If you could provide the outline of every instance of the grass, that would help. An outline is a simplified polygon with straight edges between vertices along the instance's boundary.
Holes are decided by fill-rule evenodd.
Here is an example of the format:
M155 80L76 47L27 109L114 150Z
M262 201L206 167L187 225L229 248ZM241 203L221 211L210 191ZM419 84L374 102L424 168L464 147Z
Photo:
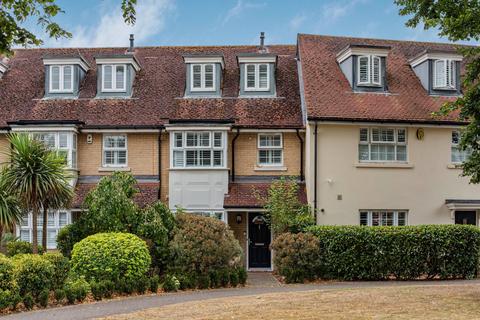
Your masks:
M142 319L179 319L200 320L236 319L240 320L257 319L350 319L480 319L480 285L442 285L397 287L393 286L378 288L340 289L336 290L280 293L251 296L225 298L199 301L170 305L165 307L148 309L129 314L112 316L104 319L121 319L125 320Z

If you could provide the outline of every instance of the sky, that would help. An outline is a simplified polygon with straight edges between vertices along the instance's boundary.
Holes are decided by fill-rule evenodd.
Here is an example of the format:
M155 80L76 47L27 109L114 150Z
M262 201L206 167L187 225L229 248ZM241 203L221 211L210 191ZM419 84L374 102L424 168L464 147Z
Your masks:
M65 11L54 20L74 35L71 39L50 39L43 34L38 26L30 22L30 26L45 42L44 47L95 47L128 46L129 33L135 33L135 45L140 46L185 45L218 45L257 44L260 31L266 32L266 44L295 44L297 33L366 37L389 39L424 41L448 41L439 37L436 30L423 30L423 26L415 29L405 27L406 18L398 15L398 7L390 0L138 0L137 9L137 23L132 27L125 24L122 19L120 7L121 0L57 0L58 5Z

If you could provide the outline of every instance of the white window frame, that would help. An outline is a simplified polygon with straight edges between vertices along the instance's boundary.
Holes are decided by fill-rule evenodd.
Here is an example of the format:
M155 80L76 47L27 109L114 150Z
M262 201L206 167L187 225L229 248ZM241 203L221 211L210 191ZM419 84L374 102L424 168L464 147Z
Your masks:
M227 223L227 213L226 215L225 211L213 210L188 210L187 213L201 216L214 218L224 222ZM220 215L220 217L217 216Z
M190 65L190 91L195 92L202 91L216 91L216 66L214 63L202 64L196 63ZM213 72L213 87L209 88L205 87L206 77L205 68L207 65L212 66ZM201 85L199 88L195 88L194 85L194 66L200 66L201 68L200 74L201 76Z
M463 150L460 148L460 144L461 134L458 130L453 130L451 134L451 158L450 160L452 164L459 165L463 164L470 156L471 154L471 149L467 149ZM463 161L454 161L454 152L458 152L458 158L463 159ZM456 144L453 140L453 135L456 133L458 136L458 141ZM455 149L456 151L453 150Z
M126 64L103 64L102 67L102 92L126 92L126 91L127 83L126 85L127 75L128 70ZM124 87L120 88L117 86L116 77L116 73L117 67L123 67L124 69L123 82L123 86ZM107 66L112 67L112 73L111 77L112 88L105 88L105 69Z
M382 80L382 61L381 57L374 55L363 55L357 57L357 85L361 86L366 85L370 85L381 86ZM361 81L360 66L360 62L361 58L367 58L368 63L367 64L367 81ZM379 62L378 67L379 65L378 75L379 73L378 81L374 81L374 59L378 59Z
M102 167L107 168L124 168L128 166L128 138L127 134L126 134L107 133L103 135L102 142ZM106 164L105 150L106 151L125 151L126 153L125 164ZM106 147L105 144L106 138L111 136L115 137L117 136L121 136L125 138L125 147L119 148L121 147Z
M227 165L227 156L226 152L227 148L227 137L226 132L222 131L210 130L200 130L196 131L192 130L186 131L171 131L170 148L170 167L173 169L225 169ZM209 166L191 166L187 165L186 160L186 154L188 150L209 150L211 155L211 160ZM209 146L186 146L186 140L187 134L197 134L204 133L209 132ZM174 152L183 152L183 157L182 166L176 166L174 159ZM214 165L214 151L222 151L222 165ZM221 133L221 146L217 148L214 144L214 137L216 133ZM180 134L182 138L182 146L178 148L175 144L175 138L177 134Z
M244 66L244 91L270 91L271 74L270 65L269 63L246 63ZM265 88L260 88L260 65L266 65L267 67L267 87ZM251 65L255 66L255 85L252 89L252 87L248 87L248 79L247 68Z
M77 134L72 132L68 132L60 131L62 132L54 131L34 131L30 133L34 138L38 135L53 135L55 141L54 150L59 151L65 151L67 154L67 167L70 168L76 169L78 165L77 156L78 156L77 151ZM67 135L67 147L61 147L60 145L60 135Z
M357 158L359 162L364 163L408 163L409 159L408 144L408 128L378 127L363 127L359 129L359 138L358 153ZM372 151L371 149L372 145L394 145L394 150L395 160L371 160ZM394 141L373 141L373 129L386 130L394 130ZM397 160L397 146L405 146L406 158L405 160ZM360 159L361 152L360 151L360 145L368 145L368 160ZM405 133L405 142L398 142L398 131L402 129ZM367 130L368 141L361 141L361 130Z
M74 66L72 65L50 65L49 68L49 92L52 93L73 93L74 89ZM69 89L65 89L64 86L64 71L66 67L72 68L71 69L71 74L70 78L71 84L71 88ZM52 69L58 67L59 69L59 89L54 89L52 86L53 82L52 80L53 74Z
M379 214L393 213L393 225L391 226L399 226L398 223L399 213L405 213L405 224L401 226L408 226L409 218L409 211L407 210L384 210L386 209L378 210L374 210L368 209L370 210L359 210L359 217L358 215L359 221L359 225L363 225L361 223L361 217L362 213L367 213L367 225L365 226L373 226L373 213L376 212L381 213ZM380 224L377 226L385 226L381 224L382 220L380 217L379 220Z
M283 137L283 133L259 133L257 137L257 165L260 167L283 167L284 163ZM260 160L260 151L263 150L280 150L281 152L281 163L261 163ZM262 137L267 137L269 136L279 136L280 138L280 146L261 146L260 142Z
M57 236L59 231L64 227L72 223L72 214L70 210L53 210L49 210L50 214L53 211L54 213L54 226L47 226L47 238L48 236L48 231L54 230ZM16 236L19 237L21 236L21 231L27 231L29 234L27 242L33 243L33 220L32 213L28 213L27 220L27 225L23 227L22 223L16 225ZM65 226L60 226L60 212L63 212L67 214L66 216L67 220ZM43 231L43 224L37 224L37 231ZM47 249L57 249L56 243L54 246L49 246L47 241ZM43 216L43 211L39 215ZM41 241L38 242L41 243Z
M456 61L449 59L437 59L433 61L433 88L437 90L456 90ZM442 77L442 81L443 85L437 85L437 63L444 63L444 71ZM450 65L450 70L447 70L447 65Z

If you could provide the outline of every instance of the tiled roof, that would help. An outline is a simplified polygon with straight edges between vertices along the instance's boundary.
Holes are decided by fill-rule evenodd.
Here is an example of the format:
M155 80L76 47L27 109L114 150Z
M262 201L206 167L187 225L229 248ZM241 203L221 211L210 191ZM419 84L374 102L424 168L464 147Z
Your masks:
M455 114L442 118L432 115L432 112L438 111L443 103L454 98L436 97L429 95L410 66L409 60L426 51L434 51L451 52L457 48L451 44L369 39L312 35L299 34L298 39L298 50L301 63L304 89L304 100L306 104L307 115L308 119L327 120L384 121L447 123L458 121ZM376 93L354 93L349 83L337 63L336 56L340 51L350 45L375 46L385 46L390 48L387 58L386 74L388 87L388 94Z
M140 191L135 195L134 200L140 207L144 207L158 200L158 183L138 183L137 187ZM75 196L73 201L72 208L82 208L83 203L87 194L97 185L93 183L78 183L75 189Z
M85 122L85 127L108 126L158 126L167 123L168 119L199 120L233 120L235 125L249 127L302 127L302 121L295 55L295 46L268 46L269 53L278 55L276 73L277 97L256 99L250 98L239 98L239 72L237 54L258 52L258 47L252 46L198 47L140 47L135 49L135 56L142 67L135 77L132 99L95 99L97 87L95 57L101 55L116 55L125 53L126 48L49 49L18 49L9 62L9 70L0 81L0 127L5 126L8 121L25 120L77 120ZM183 58L185 54L207 54L212 53L224 55L225 63L222 97L215 99L184 99L186 68ZM79 56L84 57L91 67L81 85L79 99L43 99L45 82L44 67L42 59L45 56Z
M264 203L263 199L267 196L270 185L270 183L265 183L263 182L259 183L253 182L245 183L229 183L229 190L227 195L225 195L224 202L224 208L259 208L263 207ZM303 203L307 203L307 199L305 185L301 183L299 190L299 200Z

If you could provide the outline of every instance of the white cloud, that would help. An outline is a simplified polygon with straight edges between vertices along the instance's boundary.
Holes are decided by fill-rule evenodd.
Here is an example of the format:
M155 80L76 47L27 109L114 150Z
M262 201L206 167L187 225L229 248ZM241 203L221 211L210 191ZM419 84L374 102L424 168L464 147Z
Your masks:
M296 14L289 22L290 29L297 30L300 28L307 18L305 14Z
M45 46L49 47L53 46L58 47L98 47L121 46L128 46L129 33L134 33L136 44L145 43L147 40L161 32L165 27L165 23L168 15L174 8L174 0L139 0L136 9L136 22L134 26L127 25L124 21L121 12L120 7L117 2L106 8L105 13L101 15L98 23L90 26L78 26L71 31L74 36L70 39L59 39L61 40L50 39L46 41Z
M332 22L346 15L352 11L357 5L362 4L367 2L369 0L349 0L347 1L336 1L324 5L322 11L322 15L325 20Z
M229 22L232 18L237 16L241 14L246 10L250 9L259 8L266 6L266 3L261 3L245 2L242 0L237 0L236 4L228 11L223 20L223 24L225 24Z

